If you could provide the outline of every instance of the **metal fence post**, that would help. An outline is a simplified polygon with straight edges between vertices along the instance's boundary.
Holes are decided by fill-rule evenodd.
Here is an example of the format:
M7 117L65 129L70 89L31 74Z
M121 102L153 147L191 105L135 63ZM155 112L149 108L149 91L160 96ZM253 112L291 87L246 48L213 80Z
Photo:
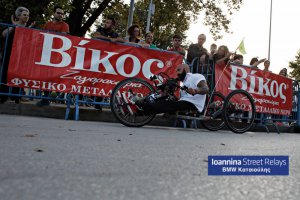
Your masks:
M297 99L298 97L297 102L297 112L296 110L297 114L297 126L300 126L300 111L299 113L300 107L300 92L298 89L298 92Z

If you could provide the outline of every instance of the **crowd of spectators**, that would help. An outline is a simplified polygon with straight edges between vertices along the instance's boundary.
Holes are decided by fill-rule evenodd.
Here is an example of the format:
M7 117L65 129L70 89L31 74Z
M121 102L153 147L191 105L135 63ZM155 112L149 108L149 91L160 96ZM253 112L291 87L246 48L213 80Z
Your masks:
M180 33L173 33L172 40L172 46L166 50L176 52L185 57L188 64L191 64L195 58L199 58L197 64L204 66L211 66L211 63L226 64L230 61L237 64L244 64L243 56L234 52L229 51L228 47L225 45L218 46L214 43L210 45L210 52L203 46L206 41L206 34L199 34L197 43L190 45L186 50L182 45L182 41L183 39ZM103 26L100 26L93 35L93 38L107 40L113 42L125 42L140 46L144 48L150 48L157 49L158 47L153 43L154 39L154 33L150 32L145 33L143 38L142 35L142 28L135 24L129 27L127 31L128 36L124 38L122 37L115 31L116 23L115 19L111 17L107 17L104 21ZM63 21L64 9L60 6L55 6L53 10L53 16L52 20L43 25L41 29L68 34L69 34L69 25ZM14 27L9 27L3 31L1 35L4 39L8 37L7 50L3 65L1 81L3 83L7 83L7 72L9 59L14 33ZM11 19L12 24L20 26L33 27L36 23L28 24L30 10L24 7L18 7ZM251 61L249 66L258 69L259 64L264 63L263 72L271 72L269 69L270 65L270 61L266 59L259 59L255 56ZM42 106L51 104L49 100L44 99L37 103L37 105ZM8 92L8 87L4 84L0 84L0 92ZM3 103L7 100L7 96L0 96L0 102ZM287 76L286 67L280 73L280 75ZM20 92L18 88L13 88L12 92L15 93ZM96 102L99 102L103 100L101 97L96 97ZM44 96L49 96L50 92L44 91L43 90ZM16 103L19 103L20 98L16 97L14 99ZM99 104L94 107L101 110L101 106ZM209 71L211 68L207 68Z

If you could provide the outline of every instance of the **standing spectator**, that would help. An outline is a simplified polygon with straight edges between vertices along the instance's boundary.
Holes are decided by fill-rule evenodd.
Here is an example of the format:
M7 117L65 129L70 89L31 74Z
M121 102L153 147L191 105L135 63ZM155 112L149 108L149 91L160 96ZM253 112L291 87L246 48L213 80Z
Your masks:
M217 52L217 46L214 42L213 45L212 43L210 47L209 58L209 65L210 71L213 71L215 67L215 64L213 58L214 54L218 53ZM210 82L209 79L208 82Z
M119 38L119 34L114 31L116 24L116 23L115 19L111 17L107 17L107 19L105 21L104 27L99 27L95 33L93 37L96 38L104 39L109 40L113 42L124 42L124 41L120 36Z
M270 61L269 60L265 60L264 63L264 67L263 71L266 72L273 72L269 70L270 65Z
M128 34L129 35L125 38L125 42L135 44L137 44L142 47L149 47L149 44L147 44L142 40L140 38L141 34L140 27L137 25L133 25L129 27L127 32Z
M205 44L206 38L205 34L200 34L198 37L198 43L194 44L191 44L188 49L187 60L188 63L192 63L193 59L199 57L200 59L200 63L203 64L207 63L206 61L208 54L207 48L206 50L203 46L204 42Z
M8 40L7 43L6 49L5 60L3 64L2 74L2 79L0 85L0 92L7 93L8 93L9 89L5 84L7 84L7 76L9 63L12 47L15 30L15 27L8 27L7 29L3 30L2 35L3 38ZM29 19L29 13L30 13L28 9L24 7L18 7L15 12L15 15L12 15L11 18L12 24L16 26L26 26ZM8 97L6 96L0 96L0 103L3 103L7 101ZM12 93L17 94L18 94L20 89L18 88L13 87L12 89ZM20 103L20 97L14 97L15 103ZM35 24L33 23L28 27L31 27Z
M55 32L66 33L66 34L69 33L69 25L66 23L62 21L64 15L64 11L62 7L58 5L54 7L53 12L53 21L50 21L46 23L43 27L43 29ZM41 101L37 102L37 106L46 106L50 105L50 101L46 99L42 99ZM50 92L48 91L44 91L44 96L47 97L49 96Z
M281 123L280 121L275 123L278 125L281 126L287 126L289 125L287 121L288 117L289 116L285 116L281 115L280 117L279 115L279 119L281 119ZM288 77L287 70L287 68L282 68L279 73L279 75L286 77Z
M155 44L153 44L153 33L152 32L148 32L147 34L146 32L145 39L145 43L149 45L149 49L150 48L158 49L157 48Z
M224 45L223 45L218 48L217 53L216 52L213 56L213 59L214 63L220 64L224 64L226 65L230 58L231 54L228 49L228 47Z
M115 19L111 17L107 17L107 18L105 21L104 27L99 27L96 32L95 31L94 38L96 38L105 39L114 42L124 42L124 41L120 36L119 38L119 34L114 31L114 30L116 23ZM95 107L96 110L101 111L102 111L102 109L101 105L96 104ZM101 102L103 99L103 97L96 97L95 100L95 102Z
M279 75L286 77L288 77L287 70L287 68L284 68L280 70Z
M236 64L241 64L242 66L243 62L243 56L239 54L235 54L237 55L234 55L233 59L233 63Z
M167 50L177 52L182 55L185 56L186 52L182 46L181 45L182 41L182 37L180 35L176 34L175 34L172 39L172 42L173 46Z
M135 24L131 26L128 29L127 34L128 32L128 37L125 38L125 41L131 43L140 43L141 40L140 39L141 34L140 29L141 28L137 25Z
M249 64L250 66L254 66L255 63L258 62L258 57L253 57L255 58L252 58Z
M213 55L217 53L217 46L215 43L211 44L210 48L209 59L209 60L213 60Z
M269 73L273 72L269 70L270 65L270 61L269 60L265 60L264 63L264 67L263 71L266 72L271 72ZM266 123L268 123L272 124L273 122L271 119L273 115L274 118L274 115L268 114L266 114L265 117L266 119Z
M258 65L261 63L263 63L266 59L266 58L258 60L258 57L253 57L255 58L252 58L249 65L254 68L257 69L258 69Z
M46 23L43 27L43 29L56 32L65 33L69 33L69 25L66 23L62 21L64 15L64 11L62 7L57 5L57 6L54 7L53 12L53 21L50 21Z

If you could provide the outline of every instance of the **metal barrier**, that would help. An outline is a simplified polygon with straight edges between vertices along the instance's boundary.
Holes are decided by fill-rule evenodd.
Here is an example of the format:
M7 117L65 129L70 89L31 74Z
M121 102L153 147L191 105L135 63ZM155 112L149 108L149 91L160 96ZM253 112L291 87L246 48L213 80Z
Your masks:
M215 66L213 62L214 61L209 61L205 64L201 64L200 62L200 58L198 57L197 57L192 60L191 64L189 64L191 73L199 73L203 75L205 77L210 88L210 91L212 91L215 85L215 80L214 73L213 73L215 70Z
M37 104L38 100L47 100L53 103L57 103L66 105L65 117L66 121L69 118L71 106L75 106L75 114L74 118L79 121L79 107L81 104L85 106L91 106L95 105L108 106L109 104L105 99L101 100L84 96L81 98L78 97L81 95L76 95L63 93L54 91L50 92L46 92L38 90L31 89L25 88L26 89L20 88L7 86L7 77L9 61L12 46L13 38L13 34L6 34L5 38L2 37L2 31L10 27L16 27L10 24L0 23L0 27L1 37L2 40L0 44L0 99L2 103L8 100L14 100L17 104L22 100L34 101L32 102Z
M269 134L269 130L268 125L270 125L274 126L278 133L279 133L278 125L299 126L300 126L300 112L298 112L300 108L300 96L299 85L298 81L293 80L293 102L292 113L290 116L274 115L265 114L261 113L257 113L255 118L256 126L263 126ZM213 91L215 84L215 78L214 74L215 66L212 60L208 61L205 65L200 63L200 58L198 57L193 59L191 63L189 64L191 73L200 73L205 76L206 79L211 90L212 91ZM175 122L174 121L174 125L180 120L183 125L184 128L188 127L187 126L187 120L191 117L184 118L180 117L182 118L177 118ZM190 123L190 127L195 128L197 128L197 121L195 120L191 120Z
M55 103L64 103L66 106L65 119L69 119L70 112L71 106L75 106L75 120L79 120L80 106L93 106L97 105L107 107L109 107L109 98L89 97L80 95L66 94L54 91L45 93L45 92L39 90L27 89L12 87L7 87L7 75L10 53L12 47L13 35L9 35L8 32L1 42L0 51L0 99L3 103L8 99L14 100L16 103L20 103L21 98L25 98L31 100L39 100L43 99L48 100ZM265 126L268 132L268 129L266 125L273 124L277 126L274 122L283 122L292 125L300 126L300 112L298 112L300 109L300 97L299 84L296 80L293 83L293 102L292 115L290 116L269 115L261 114L256 116L256 120L258 125ZM211 60L206 64L200 64L199 58L195 58L190 65L191 72L195 73L199 73L203 74L206 78L208 83L211 90L213 90L215 81L214 73L214 64ZM1 38L2 36L2 31L9 27L14 27L13 25L9 24L0 23ZM194 126L198 123L193 122Z
M110 107L109 98L105 97L91 97L79 95L75 95L75 120L79 120L80 108L81 105L91 106L92 105L98 105L102 107ZM102 100L99 100L100 99Z

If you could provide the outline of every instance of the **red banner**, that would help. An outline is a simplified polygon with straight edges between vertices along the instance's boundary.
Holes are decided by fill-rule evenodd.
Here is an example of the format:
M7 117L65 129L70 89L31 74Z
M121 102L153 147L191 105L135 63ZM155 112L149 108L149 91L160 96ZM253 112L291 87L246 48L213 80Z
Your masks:
M250 93L255 100L256 110L257 112L264 113L283 115L290 115L292 108L292 80L288 78L282 76L252 68L248 67L231 64L224 70L225 66L216 64L215 68L216 76L216 91L220 92L226 96L231 92L235 90L241 89L246 91ZM220 78L220 80L217 84L217 82Z
M66 35L62 35L19 27L16 27L8 74L8 86L26 87L34 89L71 93L95 96L109 96L112 90L118 82L126 78L133 77L137 77L148 80L151 75L161 72L165 72L172 77L176 77L175 67L181 63L183 59L181 55L175 53L164 51L132 46L124 44L109 42Z

